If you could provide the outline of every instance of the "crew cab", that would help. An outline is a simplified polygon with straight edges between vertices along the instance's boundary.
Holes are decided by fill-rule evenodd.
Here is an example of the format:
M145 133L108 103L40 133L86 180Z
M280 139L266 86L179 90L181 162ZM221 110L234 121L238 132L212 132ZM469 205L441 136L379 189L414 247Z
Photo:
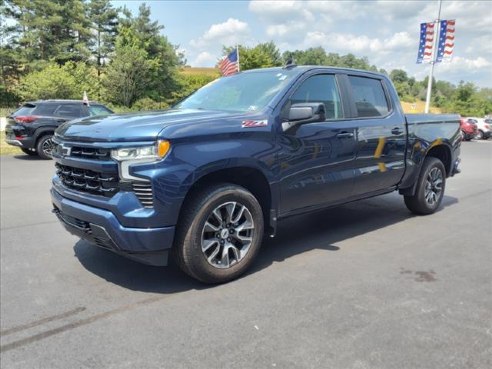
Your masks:
M108 115L114 113L109 109L100 103L78 100L38 100L24 103L19 109L7 117L6 134L6 142L10 145L19 147L26 154L32 156L38 156L43 159L51 159L52 143L52 137L56 128L63 123L78 118L99 115Z
M410 212L423 215L434 213L442 202L446 180L458 172L461 136L459 115L404 115L393 85L386 75L365 71L327 67L290 65L286 67L250 70L216 80L202 88L170 110L103 117L91 117L62 125L55 131L53 156L56 163L51 192L54 212L68 231L103 248L148 264L167 265L170 254L186 274L206 283L220 283L236 278L246 271L259 251L264 235L274 237L278 222L285 218L399 190Z

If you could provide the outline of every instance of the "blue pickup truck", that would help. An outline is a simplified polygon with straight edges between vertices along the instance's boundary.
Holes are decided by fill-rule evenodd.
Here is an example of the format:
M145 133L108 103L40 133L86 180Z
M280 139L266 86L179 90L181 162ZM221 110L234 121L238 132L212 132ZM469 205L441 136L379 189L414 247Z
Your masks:
M418 214L431 214L439 208L444 193L446 179L458 173L461 137L458 115L404 115L394 88L386 75L364 71L326 67L290 65L286 67L252 70L218 79L202 88L170 110L87 118L63 124L55 131L53 155L56 168L51 191L54 212L68 231L98 246L151 265L167 265L170 255L189 276L207 283L220 283L236 278L247 270L257 255L264 235L274 237L278 222L284 218L398 190L409 210Z

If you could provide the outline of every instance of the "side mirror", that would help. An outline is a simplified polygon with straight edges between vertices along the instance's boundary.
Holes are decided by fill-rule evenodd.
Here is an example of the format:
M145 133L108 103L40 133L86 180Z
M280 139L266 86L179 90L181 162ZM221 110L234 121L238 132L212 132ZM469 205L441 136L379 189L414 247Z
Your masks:
M301 103L293 104L290 108L288 117L288 121L282 123L282 128L284 132L295 126L308 123L324 121L326 118L325 111L325 107L324 103L317 103Z

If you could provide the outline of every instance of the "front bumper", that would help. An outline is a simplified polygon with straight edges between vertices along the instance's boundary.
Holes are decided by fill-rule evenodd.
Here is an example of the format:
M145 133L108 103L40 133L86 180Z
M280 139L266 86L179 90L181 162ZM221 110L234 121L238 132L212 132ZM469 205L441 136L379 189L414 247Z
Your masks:
M52 188L51 195L55 213L67 231L98 246L143 263L153 265L167 265L169 250L173 244L175 226L156 228L136 228L124 227L110 211L90 206L65 198Z

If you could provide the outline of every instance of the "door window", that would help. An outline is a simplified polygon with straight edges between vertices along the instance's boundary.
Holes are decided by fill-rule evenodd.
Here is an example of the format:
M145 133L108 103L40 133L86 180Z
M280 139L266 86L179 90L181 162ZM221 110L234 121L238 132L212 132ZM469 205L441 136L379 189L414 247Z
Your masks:
M82 104L63 104L56 110L55 114L56 116L65 117L71 117L75 118L83 116L82 115Z
M324 103L325 107L326 117L328 119L338 119L342 117L342 112L340 98L336 82L335 76L324 74L322 75L315 75L310 77L303 82L292 95L290 100L291 104L317 102Z
M59 105L55 104L46 103L44 104L39 104L36 108L34 112L34 114L41 116L52 116L58 106Z
M349 76L349 80L352 87L352 91L357 111L359 117L379 117L387 115L389 112L389 107L381 81L376 79L363 77Z

